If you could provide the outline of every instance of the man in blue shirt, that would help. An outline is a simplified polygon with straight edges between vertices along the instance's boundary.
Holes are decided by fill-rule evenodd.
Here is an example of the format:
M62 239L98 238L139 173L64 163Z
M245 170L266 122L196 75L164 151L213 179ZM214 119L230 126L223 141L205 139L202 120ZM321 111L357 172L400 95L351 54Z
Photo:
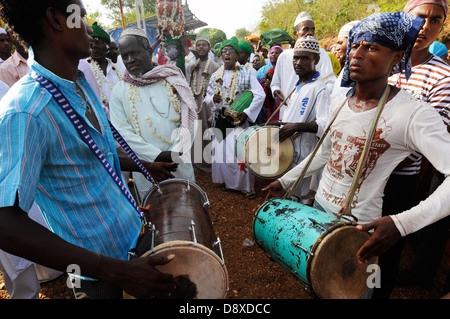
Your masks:
M121 298L123 290L136 297L159 297L168 296L174 287L173 276L158 272L153 266L168 263L174 256L163 259L139 258L128 261L128 252L135 246L142 228L142 223L136 210L80 136L70 120L50 93L39 84L31 75L27 75L12 88L0 103L0 249L54 269L65 271L69 265L77 265L82 273L81 295L91 298ZM19 0L14 2L0 0L0 16L30 47L30 57L28 63L33 72L50 80L66 97L106 159L121 177L121 165L129 170L137 170L126 162L120 162L111 130L100 104L84 76L77 68L79 60L90 56L89 40L93 30L82 20L86 12L80 0L48 1ZM26 215L34 201L39 205L51 231L29 219Z

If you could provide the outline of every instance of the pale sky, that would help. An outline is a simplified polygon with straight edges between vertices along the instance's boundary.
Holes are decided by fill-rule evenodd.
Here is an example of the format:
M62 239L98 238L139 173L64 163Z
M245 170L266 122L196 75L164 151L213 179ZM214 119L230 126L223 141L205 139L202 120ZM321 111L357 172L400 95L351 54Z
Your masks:
M266 4L268 0L183 0L184 5L186 1L191 11L198 19L208 24L207 28L216 28L220 29L226 33L228 38L234 36L236 30L244 27L251 32L259 23L261 19L261 15L262 7ZM83 0L83 3L94 9L98 7L101 1L99 0Z

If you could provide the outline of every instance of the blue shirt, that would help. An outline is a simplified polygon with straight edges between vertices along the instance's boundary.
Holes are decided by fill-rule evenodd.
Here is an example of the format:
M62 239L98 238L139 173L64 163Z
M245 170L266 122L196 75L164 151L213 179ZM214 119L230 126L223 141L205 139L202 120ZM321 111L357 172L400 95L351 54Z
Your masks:
M50 93L38 84L30 75L26 75L10 89L0 103L0 207L12 207L18 194L20 209L28 212L34 201L39 205L50 230L68 242L112 258L126 259L128 251L136 245L142 224L137 213L98 160L81 138L72 124ZM82 119L85 125L104 155L120 176L119 161L113 136L106 117L94 92L80 71L77 76L77 83L83 90L87 99L97 115L102 131L98 133L85 117L86 103L76 92L75 83L61 78L46 69L35 61L31 47L28 63L32 70L52 81L61 91Z

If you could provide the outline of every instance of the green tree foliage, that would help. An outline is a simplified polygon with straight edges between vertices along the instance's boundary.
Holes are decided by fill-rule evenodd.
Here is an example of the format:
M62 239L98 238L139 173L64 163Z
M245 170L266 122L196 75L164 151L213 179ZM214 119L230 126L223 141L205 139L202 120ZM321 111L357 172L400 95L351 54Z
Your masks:
M238 38L245 38L247 36L251 35L251 32L249 31L245 28L240 28L235 31L235 36Z
M316 36L320 39L330 38L336 36L341 27L347 23L354 20L360 20L367 16L376 12L382 12L401 11L406 3L406 0L269 0L262 10L262 19L259 26L261 33L274 29L279 28L286 30L291 35L293 35L293 29L295 20L298 14L303 11L310 13L314 20L316 25Z
M113 20L114 26L120 26L122 23L119 1L117 0L101 0L101 4L105 7L109 9L109 11L107 14L109 18ZM137 21L136 15L136 11L135 0L122 0L122 5L124 16L126 23L131 23ZM155 14L156 0L143 0L144 11L145 13L145 17L153 16Z
M202 35L208 36L210 38L211 46L214 47L215 45L216 44L222 42L227 39L227 35L222 30L214 28L203 28L197 32L197 34Z

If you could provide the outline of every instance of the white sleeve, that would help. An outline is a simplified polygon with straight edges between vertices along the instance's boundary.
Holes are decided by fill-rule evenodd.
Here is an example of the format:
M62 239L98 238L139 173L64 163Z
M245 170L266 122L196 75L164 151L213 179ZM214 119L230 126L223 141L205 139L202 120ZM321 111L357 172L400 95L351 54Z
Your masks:
M418 110L410 119L407 135L409 146L423 154L437 170L443 174L446 178L437 190L425 200L418 205L408 210L397 215L391 216L402 236L413 233L450 215L450 135L438 112L430 106L426 105Z
M244 111L248 116L248 117L251 122L255 122L260 112L266 97L266 96L261 84L259 82L253 72L251 72L250 77L250 89L252 92L254 96L253 100L250 106Z
M277 63L277 67L276 65L275 70L271 83L271 87L272 93L273 93L278 90L282 91L282 82L285 62L285 57L288 56L286 52L282 52L278 58Z
M317 109L316 110L316 122L318 126L317 138L318 137L322 137L328 123L329 118L330 106L331 100L329 91L324 89L324 90L319 93L317 98L316 105Z

